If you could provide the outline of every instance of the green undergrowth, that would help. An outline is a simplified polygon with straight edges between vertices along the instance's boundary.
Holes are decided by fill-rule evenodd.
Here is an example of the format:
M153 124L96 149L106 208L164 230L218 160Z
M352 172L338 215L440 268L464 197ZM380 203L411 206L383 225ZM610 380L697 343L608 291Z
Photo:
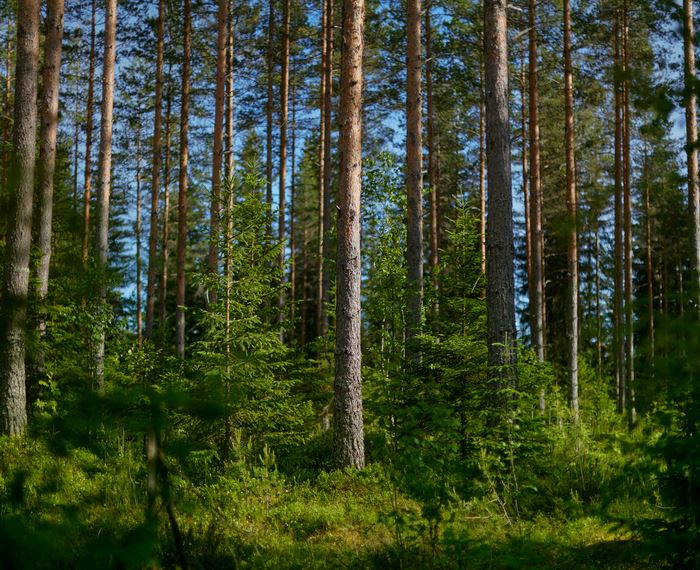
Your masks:
M623 520L658 516L652 489L643 488L643 474L635 475L633 451L595 457L592 442L575 449L564 436L550 444L551 472L538 471L536 464L526 465L530 475L515 483L491 475L482 456L482 480L473 493L448 491L448 498L436 505L410 492L411 484L388 464L373 463L362 472L304 472L303 478L279 470L274 453L268 449L234 458L205 480L188 477L187 462L169 460L171 494L189 568L649 568L664 567ZM115 568L178 567L179 561L165 507L160 505L156 522L148 523L145 513L147 476L141 439L119 436L102 445L103 453L68 447L56 452L34 439L0 439L0 568Z

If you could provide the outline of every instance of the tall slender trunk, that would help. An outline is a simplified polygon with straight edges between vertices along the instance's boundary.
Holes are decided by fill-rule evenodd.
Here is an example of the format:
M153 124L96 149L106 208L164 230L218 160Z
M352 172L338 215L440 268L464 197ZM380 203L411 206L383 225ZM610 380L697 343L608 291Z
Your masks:
M624 251L623 214L622 165L623 113L622 86L619 77L622 71L621 56L621 15L618 9L615 18L614 49L614 119L615 124L614 133L614 182L615 187L614 210L614 231L615 235L614 260L614 309L613 314L615 369L618 413L622 413L626 410L624 323L623 303L624 293Z
M508 100L508 58L506 0L485 0L485 79L486 143L488 198L487 239L487 320L488 362L491 367L490 374L497 384L505 382L512 386L516 383L515 356L515 320L513 267L514 263L509 117Z
M437 293L439 285L436 273L439 262L440 234L439 230L440 208L440 195L439 182L437 176L437 154L435 146L438 129L433 96L433 76L432 29L431 14L432 0L427 0L425 11L425 47L426 51L425 70L426 77L427 121L428 173L428 179L430 190L429 196L430 218L430 264L433 288ZM437 304L434 308L437 312Z
M698 190L697 107L697 97L695 81L695 48L694 37L693 0L683 0L684 69L686 133L687 165L688 191L688 200L692 223L693 261L695 295L700 311L700 194Z
M167 309L167 298L170 250L170 178L171 156L171 133L172 111L172 97L171 86L169 82L166 98L165 133L165 150L163 174L163 182L162 199L163 203L162 216L163 222L162 227L161 250L161 269L159 289L159 324L164 334L166 329ZM171 65L169 62L168 71L168 77L171 77Z
M96 55L95 51L96 33L96 22L97 0L92 0L91 22L90 35L90 47L88 77L88 87L85 130L86 128L85 151L84 177L83 218L84 223L81 256L83 263L87 263L89 252L90 220L92 185L92 167L91 163L93 120L94 88L95 63Z
M95 229L96 233L96 259L100 282L99 291L99 302L103 309L106 307L107 287L106 275L108 256L109 211L110 205L114 91L114 73L116 49L117 0L105 0L104 54L103 59L101 118L98 176L98 188ZM101 393L104 388L105 323L100 323L98 327L97 341L94 350L94 377L96 389Z
M595 282L596 326L596 355L597 371L600 376L602 374L603 348L603 342L602 338L603 330L602 324L601 297L600 262L600 224L598 219L596 219L594 232L595 238L594 248L595 262Z
M332 256L331 247L331 226L332 222L331 211L332 150L331 150L332 120L333 64L334 43L333 39L334 25L334 7L333 0L327 0L326 15L327 19L326 34L326 52L324 106L324 172L323 195L324 204L323 215L323 242L324 270L322 278L322 301L323 313L321 323L322 335L327 332L329 325L328 307L330 303L330 292L331 274L330 269Z
M623 85L623 168L624 190L624 265L625 313L625 340L626 381L628 417L630 427L636 424L636 416L634 386L634 348L633 271L632 258L633 254L632 245L632 206L630 141L631 133L629 70L629 26L628 22L629 14L627 0L623 4L622 45Z
M210 224L209 247L207 262L209 271L215 277L218 273L219 240L219 222L221 205L221 188L224 153L224 122L225 100L227 37L229 17L229 0L218 0L217 48L215 97L215 114L213 140L212 183L210 210ZM218 295L217 287L213 286L209 291L209 303L216 303Z
M318 161L319 166L318 187L318 218L317 223L318 246L317 279L316 330L316 336L320 337L325 333L323 325L325 312L323 290L325 263L324 236L324 197L325 171L328 165L325 154L325 107L326 101L325 94L328 87L326 83L326 55L328 48L326 41L327 36L326 31L328 24L328 0L322 0L321 41L321 70L319 104L319 138Z
M225 177L228 181L233 174L234 155L233 140L234 114L234 27L233 4L233 0L228 0L229 4L228 17L227 51L226 90L226 113L225 136Z
M577 224L578 215L575 156L574 109L573 92L573 74L571 50L571 15L570 0L564 0L563 12L564 42L564 84L565 106L565 145L568 226L567 237L568 293L567 306L567 338L568 350L567 361L569 392L569 402L572 412L574 421L578 423L579 409L578 358L579 332L578 325L578 247Z
M19 0L17 11L17 51L15 75L14 116L12 147L9 166L9 213L5 252L0 325L0 434L19 435L27 428L26 401L25 338L29 280L29 274L35 158L37 81L39 45L40 0Z
M524 211L525 233L525 250L526 274L529 293L532 285L532 257L531 234L530 203L529 172L527 127L527 102L526 85L525 62L525 50L523 49L520 60L521 65L519 77L520 97L520 115L521 122L520 126L521 136L521 174Z
M655 334L654 273L652 240L650 194L651 192L649 176L648 151L648 145L645 141L644 150L644 193L643 197L644 201L645 237L645 257L649 319L648 328L650 346L649 347L651 366L653 370L655 358Z
M72 200L73 209L77 211L78 201L78 178L79 156L80 129L82 121L79 115L79 104L80 100L79 95L80 85L80 81L76 78L73 96L74 96L74 106L73 113L74 123L73 146L73 168L72 183L73 187ZM77 76L80 77L80 62L78 66Z
M285 277L284 267L285 261L285 246L286 230L285 226L286 208L286 180L288 113L289 72L290 40L291 0L284 0L283 17L282 52L280 95L280 131L279 196L278 238L280 246L278 258L278 268L281 281L284 283ZM284 317L285 291L283 287L279 291L278 304L278 322L282 322Z
M343 0L343 9L341 73L339 117L340 127L339 151L340 155L338 212L337 297L333 437L337 466L364 468L364 453L362 401L361 352L361 255L360 249L361 147L362 84L363 80L362 60L364 45L364 0Z
M543 197L541 183L538 70L538 43L536 0L529 0L528 65L529 110L530 214L531 279L530 296L530 321L532 344L539 361L543 362L545 357L544 348L544 252L543 245L542 212Z
M410 347L414 338L419 333L422 316L423 286L423 211L422 202L423 198L422 123L422 89L421 16L421 0L407 0L407 69L406 92L406 162L407 190L407 280L408 295L407 302L406 335L407 358L418 358L418 353Z
M37 235L37 246L39 257L37 268L37 296L40 303L44 301L48 293L51 248L55 162L56 162L56 144L58 123L60 73L64 15L64 0L49 0L47 4L46 27L46 37L44 49L43 81L40 105L41 118L40 153L38 168ZM42 310L39 317L38 328L40 336L43 337L46 329L45 317ZM44 357L43 347L40 347L36 358L39 368L43 373Z
M5 75L4 79L5 87L5 99L3 102L2 133L1 141L6 149L11 144L12 134L12 87L13 47L12 42L13 10L7 9L7 15L5 45L5 59L4 63L5 69ZM1 173L0 184L0 205L4 213L7 209L9 197L6 193L8 182L9 165L10 153L5 152L0 160ZM8 221L5 215L0 214L0 235L4 236L6 232L6 225Z
M151 200L147 288L146 297L146 315L145 334L147 338L151 338L154 324L155 304L155 294L157 275L158 209L162 145L161 141L162 121L163 75L164 45L164 25L166 6L166 0L159 0L156 47L155 107L154 114L153 142L151 180Z
M486 117L485 100L486 96L485 87L484 55L485 45L482 45L481 61L480 66L480 92L479 115L479 184L480 240L481 266L481 272L485 277L486 273L486 260L487 256L486 235L486 202L487 198L486 193Z
M272 138L273 124L273 88L274 54L274 9L275 0L269 0L268 11L268 40L266 60L267 74L266 129L266 192L267 216L267 228L268 242L271 242L272 236L272 146L273 142Z
M176 282L176 354L179 359L184 359L185 353L185 272L187 232L187 201L188 179L188 149L190 80L191 22L191 0L184 0L184 16L181 102L180 125L179 177L178 210L177 257Z
M297 299L296 276L296 198L296 93L296 81L293 79L291 89L291 179L290 198L291 202L290 207L290 268L289 273L291 306L290 309L290 341L293 343L296 337L296 303Z
M136 142L136 217L135 228L136 250L136 318L137 342L140 350L142 347L143 339L142 306L142 291L141 276L142 272L141 243L142 225L141 220L142 216L141 209L141 125L139 120L137 125Z

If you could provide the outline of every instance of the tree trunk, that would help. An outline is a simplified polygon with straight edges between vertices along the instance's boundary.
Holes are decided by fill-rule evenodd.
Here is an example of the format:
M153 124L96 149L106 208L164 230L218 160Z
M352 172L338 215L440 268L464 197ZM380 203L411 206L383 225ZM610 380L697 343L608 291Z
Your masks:
M288 113L289 69L290 38L291 0L284 0L281 73L280 96L280 132L279 197L278 239L280 246L278 261L278 268L281 281L284 283L285 244L286 232L285 224L286 210L286 173L287 151ZM279 291L278 304L278 322L282 323L284 317L285 293L284 286Z
M296 303L297 299L296 278L296 203L296 92L296 83L293 78L291 90L291 177L290 199L291 201L290 208L290 266L289 275L291 304L290 309L290 341L293 345L296 336L295 332L296 328Z
M695 296L700 311L700 194L698 190L698 159L697 136L697 99L695 79L695 55L693 9L693 0L683 0L684 68L686 132L688 195L689 210L692 217L693 263Z
M17 50L15 80L13 141L9 169L9 214L6 240L2 302L0 356L0 434L19 435L25 430L27 422L26 401L25 339L29 278L32 208L35 162L37 81L39 46L40 0L19 0L17 12Z
M628 63L629 55L629 40L628 5L626 0L623 5L622 46L623 81L623 167L624 189L624 261L625 319L625 336L626 386L627 396L628 418L630 426L636 425L636 415L634 389L634 349L633 270L632 258L633 254L632 245L632 205L630 141L631 133L629 71Z
M568 233L567 246L568 283L567 316L567 340L568 348L567 363L569 390L569 403L572 411L574 422L578 422L579 412L579 402L578 367L577 363L579 338L578 323L578 278L577 199L575 160L574 108L573 93L573 75L571 49L571 15L570 0L564 0L563 10L564 14L564 85L565 107L565 139Z
M520 115L521 122L520 126L521 136L521 173L525 230L525 251L526 273L529 297L531 298L530 290L532 285L532 278L531 274L532 262L530 205L530 200L528 151L527 146L528 142L527 133L527 102L526 85L525 62L525 50L523 49L520 61L521 65L519 77L520 81Z
M407 69L406 92L406 130L407 222L407 287L408 291L406 327L406 352L408 360L418 358L419 354L411 348L414 337L419 334L422 315L423 287L423 227L422 223L423 213L422 203L423 197L422 162L422 95L421 84L422 66L421 43L421 0L407 0Z
M480 93L479 116L479 202L480 222L479 226L480 234L481 272L485 277L486 273L486 199L486 117L485 100L486 96L484 80L484 71L485 45L482 45L481 61L480 66Z
M184 16L181 102L180 127L179 180L178 205L177 263L176 276L176 354L179 359L185 359L185 259L187 235L187 201L188 179L188 149L190 73L191 0L184 0Z
M362 405L361 352L361 260L360 243L361 149L362 61L364 45L364 0L344 0L343 11L340 101L340 138L339 142L340 162L338 217L337 289L334 406L334 448L338 467L364 467L364 451Z
M64 0L49 0L47 6L42 93L40 102L41 122L40 149L37 212L37 246L39 257L37 268L37 294L40 304L44 301L48 293L51 251L54 181L58 120L60 75L64 14ZM40 336L44 337L46 326L43 309L41 309L38 326ZM43 347L39 347L36 359L40 372L43 372L44 358Z
M229 0L219 0L218 9L216 73L215 100L215 114L213 139L212 185L210 215L210 229L208 259L207 258L209 272L214 276L218 275L219 227L224 141L224 124L227 38ZM217 303L217 289L215 285L209 291L209 303Z
M103 63L101 119L98 180L98 192L96 210L96 259L100 282L99 301L102 308L106 308L107 287L106 275L108 256L108 241L111 182L112 144L114 89L114 73L116 49L117 0L105 0L104 50ZM104 388L104 377L105 323L99 323L98 328L98 337L95 348L94 361L94 377L96 389L101 393Z
M654 366L655 352L655 335L654 292L654 280L652 240L650 195L651 191L649 177L648 150L648 146L645 142L644 149L644 191L643 195L644 203L645 235L645 257L649 319L648 328L650 346L649 350L652 370Z
M95 50L96 32L96 20L97 0L92 0L92 4L90 38L90 46L86 119L85 161L84 168L84 193L83 238L81 256L83 263L87 263L89 252L90 220L91 203L92 181L91 171L92 167L91 162L93 119L94 87L95 62L96 56Z
M325 95L324 104L324 173L323 196L324 203L323 216L323 237L324 269L322 283L322 299L323 313L321 325L323 335L327 332L329 325L328 307L330 303L330 291L331 275L330 271L331 251L331 227L332 221L331 208L332 153L331 146L332 122L333 62L333 43L334 7L333 0L327 0L326 18L327 16L326 36Z
M166 329L167 309L167 294L170 246L170 178L171 156L171 132L172 110L172 94L170 84L169 85L166 97L165 134L165 150L163 174L163 211L162 215L163 223L162 227L161 260L161 270L159 290L159 320L161 328L164 334ZM171 77L171 66L169 63L168 70L168 77Z
M234 106L234 46L233 4L232 0L228 0L229 4L228 14L227 57L226 84L226 97L225 152L225 177L228 181L233 174L234 155L233 140Z
M619 10L616 14L614 40L614 99L615 123L614 136L615 158L614 181L615 185L614 214L615 241L614 254L614 302L613 321L616 387L618 412L623 414L626 408L624 329L623 299L624 295L624 256L622 166L622 133L623 112L621 82L619 78L622 69L621 60L621 34L620 15Z
M432 40L431 35L432 29L430 13L433 0L428 0L425 9L425 45L426 53L425 70L426 74L427 124L428 170L428 178L430 190L429 196L430 218L430 265L434 291L438 292L439 285L436 274L437 267L439 263L440 234L439 225L440 214L439 183L437 176L437 154L435 146L438 129L433 97L432 52ZM434 311L437 312L437 304Z
M543 198L541 184L540 140L539 119L539 99L537 49L538 34L537 25L536 0L529 0L529 12L528 71L529 105L530 211L531 276L532 285L529 289L530 293L530 324L533 347L540 362L544 362L544 261L542 219L542 208Z
M143 337L142 308L142 294L141 275L142 271L141 248L141 235L142 231L141 216L141 125L139 120L137 125L136 142L136 220L135 224L136 252L136 318L137 340L139 349L142 349Z
M495 385L503 387L504 380L511 386L516 384L515 355L514 261L511 176L510 165L510 142L508 96L508 61L506 0L485 0L485 89L487 178L488 190L487 245L487 325L489 374Z
M151 338L154 324L157 259L158 224L158 206L160 183L161 153L162 147L161 141L162 121L163 77L164 43L164 25L166 6L166 0L159 0L157 27L156 56L155 101L153 139L153 152L151 178L151 202L147 289L146 296L146 315L145 334L147 338Z
M322 0L321 53L321 67L319 107L320 112L319 125L319 149L318 153L319 161L318 196L318 248L317 281L316 328L316 336L321 337L325 331L323 327L325 312L323 289L326 253L324 249L324 197L325 171L328 165L326 161L325 150L325 119L326 91L328 87L326 83L326 68L327 62L326 55L328 48L326 40L327 36L326 29L329 23L327 14L329 0Z
M272 148L273 110L273 85L274 57L273 53L274 47L274 6L275 0L269 0L268 13L268 23L267 68L267 82L266 123L266 192L267 216L267 228L268 242L272 242Z

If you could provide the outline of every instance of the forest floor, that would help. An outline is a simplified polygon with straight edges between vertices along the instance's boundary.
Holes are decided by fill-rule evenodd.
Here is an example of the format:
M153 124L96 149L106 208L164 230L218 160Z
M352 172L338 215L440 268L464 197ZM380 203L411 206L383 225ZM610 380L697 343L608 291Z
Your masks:
M455 500L435 509L407 496L394 486L384 467L373 465L361 472L317 472L304 478L283 476L274 465L274 457L262 456L254 467L237 466L227 473L208 476L205 464L197 470L204 478L195 482L179 475L170 476L170 489L185 554L190 568L272 568L276 569L375 568L669 568L654 557L637 536L615 521L617 515L643 507L620 500L606 511L583 505L573 495L555 512L519 516L496 492L469 501ZM86 449L51 451L35 441L0 441L0 568L108 568L179 567L179 562L165 508L160 509L156 526L145 524L145 469L139 444L125 445L117 456L105 461Z

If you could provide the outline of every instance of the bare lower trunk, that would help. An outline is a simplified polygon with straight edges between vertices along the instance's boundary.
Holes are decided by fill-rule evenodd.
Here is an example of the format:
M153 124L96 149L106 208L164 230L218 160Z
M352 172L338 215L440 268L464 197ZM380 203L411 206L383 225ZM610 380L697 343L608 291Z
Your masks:
M227 57L226 84L226 103L225 146L225 177L228 181L233 174L234 155L233 140L234 108L234 37L233 14L232 12L233 0L228 0L229 4L228 16Z
M293 79L291 93L291 164L290 213L290 267L289 271L290 293L291 304L290 309L290 342L293 344L296 337L296 303L297 299L296 276L296 205L296 107L296 83Z
M140 122L137 126L136 151L136 220L135 227L136 249L136 318L137 342L140 350L142 347L143 339L142 306L142 294L141 275L142 271L141 248L141 236L142 230L141 225L141 219L142 215L141 210L141 127Z
M164 40L164 25L166 4L165 0L159 0L159 5L157 25L156 59L155 96L152 169L151 174L151 200L147 290L146 295L146 316L145 333L147 338L151 338L154 324L157 261L158 223L158 205L160 185L162 113Z
M693 10L693 0L683 0L683 7L684 20L683 24L684 48L684 75L686 95L685 102L686 132L688 193L688 200L692 223L693 262L695 295L700 311L700 194L698 190L697 106L697 98L695 80L695 56Z
M40 0L19 0L17 12L17 52L15 76L14 118L12 148L9 167L9 212L5 251L0 332L0 434L19 435L27 428L26 401L25 338L29 281L29 271L35 162L37 80L39 45Z
M56 143L58 123L60 71L63 33L64 7L64 0L49 0L47 7L45 39L42 95L40 100L41 124L38 195L37 208L37 246L39 257L37 268L37 295L40 303L44 301L48 293L51 246L55 166L56 158ZM43 372L44 358L43 347L39 347L36 360L40 372ZM42 308L38 324L39 335L43 337L46 328L46 324Z
M485 103L484 64L483 59L485 56L482 51L482 61L480 67L480 94L479 117L479 202L480 222L479 226L480 232L481 272L485 277L486 273L486 257L487 253L486 240L486 114Z
M330 289L331 277L330 268L332 256L331 247L331 183L332 177L331 122L333 82L333 31L334 15L333 0L326 0L327 4L326 49L324 110L324 172L323 195L324 204L323 215L323 241L324 269L322 283L322 300L323 312L321 326L323 335L327 332L329 325L328 307L330 303Z
M266 70L267 76L266 129L266 190L267 218L267 231L268 241L271 242L272 236L272 141L273 119L273 78L274 58L273 54L274 46L274 0L269 0L268 11L268 37Z
M360 255L361 137L361 113L363 76L362 63L364 40L364 0L344 0L342 33L343 41L340 95L340 166L338 214L337 293L334 405L334 447L337 466L364 468L364 453L362 401L361 352L361 265Z
M439 250L440 246L439 235L440 202L439 197L439 184L437 176L437 154L435 146L438 129L433 99L432 50L432 42L431 33L432 29L430 13L433 0L428 0L425 10L425 39L426 59L425 63L426 75L427 123L428 171L428 178L430 190L429 196L430 214L430 266L432 275L433 287L437 293L439 285L436 274L437 267L439 263ZM438 308L436 304L434 308L436 313Z
M320 337L325 333L323 325L325 314L325 310L323 293L324 273L326 269L324 245L324 197L325 171L328 166L325 154L325 109L326 99L325 94L328 87L326 83L326 53L327 49L326 36L326 28L328 24L328 0L322 0L321 58L320 94L319 99L319 146L318 211L317 227L318 231L317 292L316 319L316 336Z
M530 289L530 323L533 347L540 362L544 362L544 261L542 219L542 206L543 200L540 173L541 169L540 156L539 103L537 48L538 35L537 30L536 0L529 0L529 27L528 55L529 111L530 200L530 217L531 277L532 285Z
M163 208L162 215L163 223L162 227L161 260L161 269L159 291L159 317L160 327L164 333L166 329L167 309L167 294L170 246L170 177L171 155L171 115L172 95L169 87L166 100L165 133L164 132L165 144L164 169L163 176ZM168 77L170 73L171 66L169 65Z
M520 115L521 122L520 126L521 136L521 174L525 228L525 250L526 272L529 296L531 299L532 275L531 221L530 216L530 208L529 167L527 147L528 142L527 135L527 103L526 86L525 61L525 53L523 49L521 60L521 67L519 76L520 80Z
M209 247L207 262L209 271L213 277L218 274L219 237L219 226L224 143L224 125L227 35L229 15L228 16L229 0L219 0L218 9L217 44L215 103L215 114L213 140L212 185L210 208L210 224ZM212 286L209 290L209 303L216 303L218 291L216 286Z
M114 72L116 49L117 0L106 0L105 5L104 51L103 64L101 118L98 181L98 192L96 208L96 261L100 279L99 302L105 309L107 292L106 275L108 256L109 213L111 188L112 138L113 123L114 83ZM99 323L94 355L94 379L96 389L101 393L104 388L104 377L105 323Z
M83 218L84 223L81 256L84 264L87 263L89 252L90 220L92 184L91 160L92 144L93 118L94 86L95 62L96 20L97 0L92 0L92 4L90 38L90 46L87 102L85 130L86 128L85 153L84 177Z
M286 208L286 173L287 151L288 111L289 71L290 37L291 0L284 0L281 73L280 94L280 130L279 203L278 236L280 247L278 258L278 267L280 278L283 284L285 277L284 267L285 261L285 246L286 230L285 226ZM278 299L278 323L282 322L284 317L285 295L285 290L281 287Z
M508 56L506 4L505 0L485 0L485 75L486 145L488 188L487 247L487 318L488 360L491 367L490 375L496 385L516 385L515 356L514 344L515 340L514 279L513 274L514 261L510 156L510 143L508 97Z
M179 182L178 203L177 265L176 274L176 353L178 358L184 359L185 353L185 273L187 230L188 159L189 107L190 77L190 68L191 0L184 0L184 19L181 103L180 126Z
M421 44L421 0L407 0L407 71L406 94L406 157L407 195L407 285L408 290L406 328L406 353L409 360L418 358L418 353L410 347L414 338L419 333L422 316L423 284L423 211L422 204L423 194L422 165L422 94L421 85L422 67Z
M574 422L578 422L579 410L579 402L578 367L577 363L579 334L578 327L578 276L577 195L575 161L575 143L573 97L573 75L571 49L571 9L569 0L564 0L564 84L565 106L565 142L568 227L567 252L568 279L567 320L567 338L568 350L567 361L569 392L569 404L572 411Z
M648 163L648 148L645 142L644 151L644 191L643 195L644 199L645 235L645 261L646 271L649 320L648 327L649 339L650 345L649 350L652 370L654 366L655 354L655 329L654 278L652 240L650 196L649 166Z

